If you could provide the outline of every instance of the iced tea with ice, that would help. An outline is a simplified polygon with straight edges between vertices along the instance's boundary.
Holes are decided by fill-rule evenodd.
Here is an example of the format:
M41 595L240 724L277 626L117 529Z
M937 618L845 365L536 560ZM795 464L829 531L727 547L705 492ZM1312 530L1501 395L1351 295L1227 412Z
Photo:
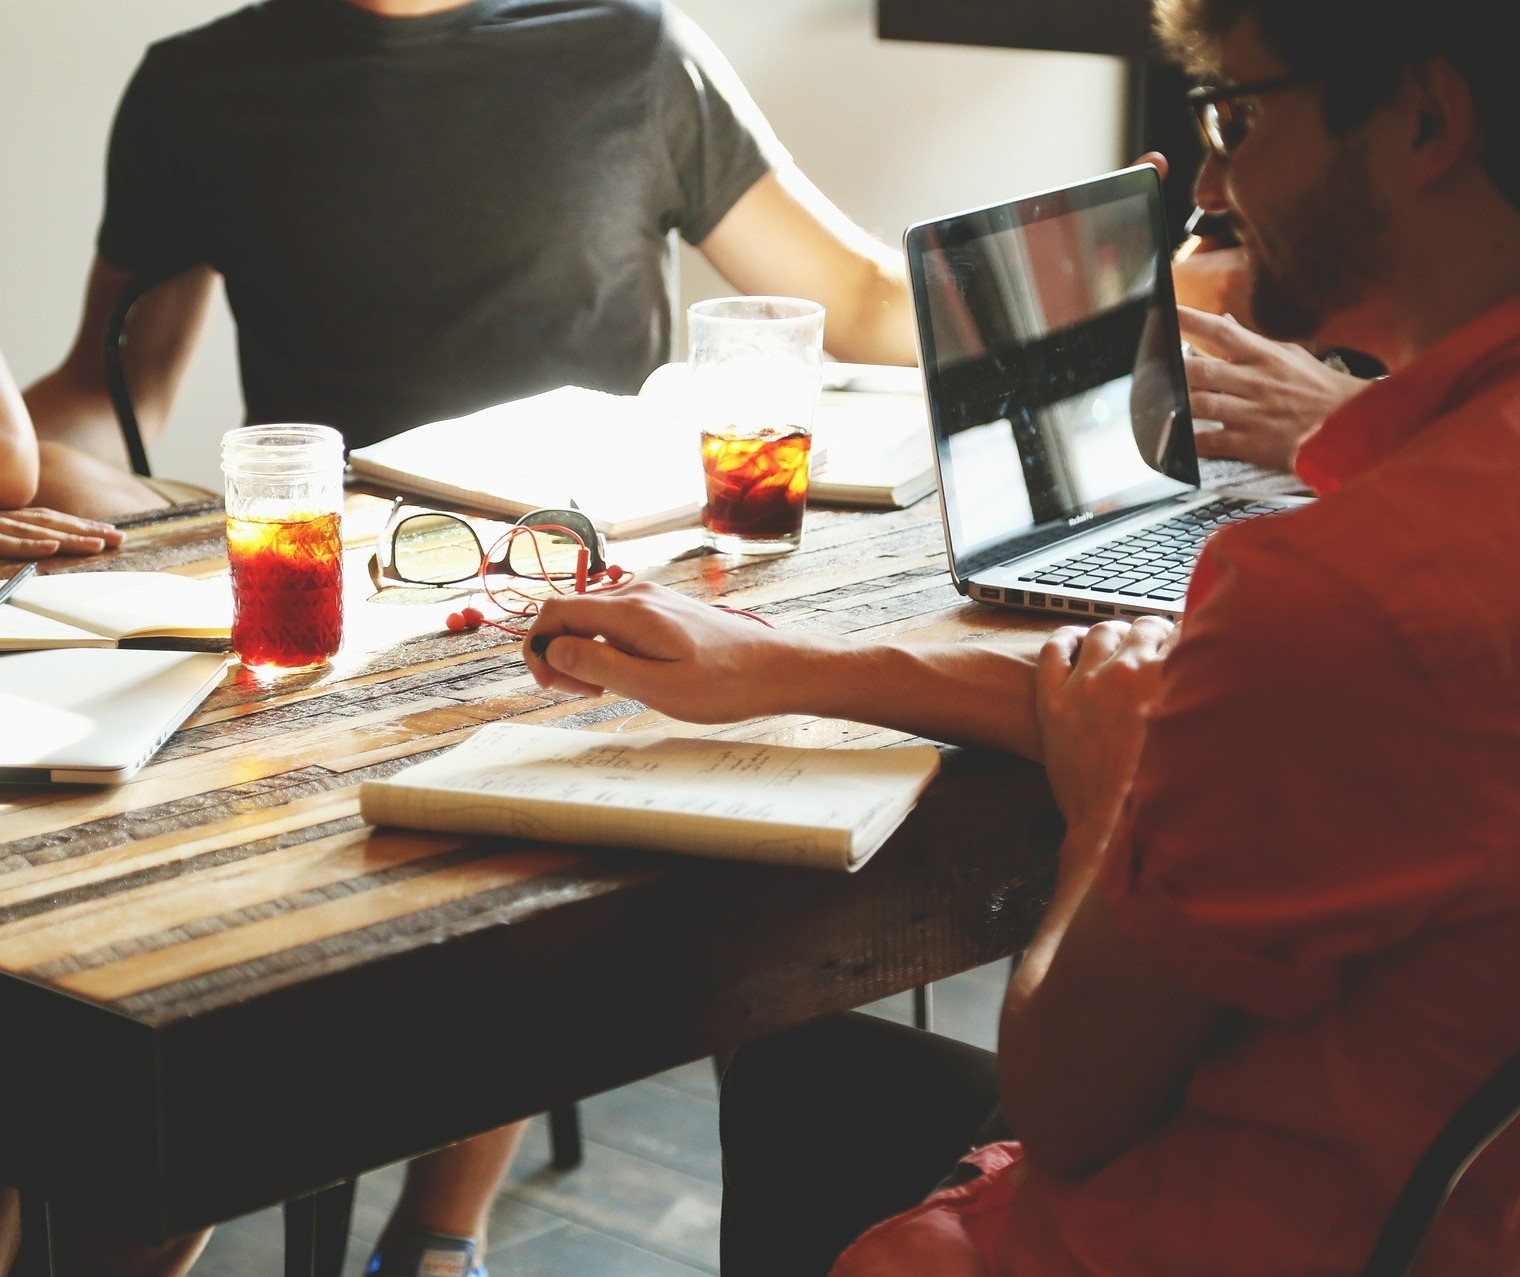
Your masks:
M229 517L226 525L234 601L233 650L246 666L287 670L321 665L338 652L342 635L342 551L339 513L275 520Z
M778 552L794 548L800 541L809 480L811 432L798 428L764 429L746 432L702 431L701 452L706 485L706 501L702 520L717 549L739 553Z

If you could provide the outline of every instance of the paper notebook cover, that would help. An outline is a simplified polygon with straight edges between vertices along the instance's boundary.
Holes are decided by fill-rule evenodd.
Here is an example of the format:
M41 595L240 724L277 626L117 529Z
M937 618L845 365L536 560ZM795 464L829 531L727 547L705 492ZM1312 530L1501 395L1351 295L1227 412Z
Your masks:
M578 508L609 538L634 537L695 524L700 513L702 485L698 447L683 423L635 396L616 396L572 385L493 407L463 417L423 425L350 453L349 463L356 474L412 494L449 501L512 518L543 507Z
M202 581L167 573L110 571L55 574L32 578L18 588L0 608L0 652L65 647L143 646L212 649L225 648L230 640L232 605L229 583L224 579Z
M850 871L864 863L902 822L940 766L938 750L929 745L860 750L803 748L666 736L654 733L607 734L504 723L484 727L455 749L384 780L362 784L361 813L371 823L447 832L506 836L533 840L642 848L687 854Z

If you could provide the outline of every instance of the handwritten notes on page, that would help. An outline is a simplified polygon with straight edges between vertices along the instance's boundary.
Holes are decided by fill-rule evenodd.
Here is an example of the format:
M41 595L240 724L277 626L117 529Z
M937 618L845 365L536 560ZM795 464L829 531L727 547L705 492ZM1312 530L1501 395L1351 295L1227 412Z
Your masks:
M873 750L811 749L727 741L677 738L651 733L613 735L505 723L488 726L446 754L361 788L361 812L374 823L450 832L489 834L534 840L621 846L845 870L857 869L900 824L939 768L938 750L928 745Z

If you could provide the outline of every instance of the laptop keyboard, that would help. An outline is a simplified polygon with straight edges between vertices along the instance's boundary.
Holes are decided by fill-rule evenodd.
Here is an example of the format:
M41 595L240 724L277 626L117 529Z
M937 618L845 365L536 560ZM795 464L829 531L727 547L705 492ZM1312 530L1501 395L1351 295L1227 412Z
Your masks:
M1201 545L1210 533L1226 525L1283 509L1280 505L1222 497L1095 548L1035 570L1018 578L1021 583L1134 595L1164 603L1181 602Z

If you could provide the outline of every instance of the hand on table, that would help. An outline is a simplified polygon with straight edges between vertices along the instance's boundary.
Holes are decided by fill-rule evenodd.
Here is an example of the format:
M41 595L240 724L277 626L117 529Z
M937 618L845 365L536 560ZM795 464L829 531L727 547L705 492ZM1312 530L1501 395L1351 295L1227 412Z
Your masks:
M606 690L637 700L675 718L694 723L728 722L782 711L781 692L789 673L788 656L799 640L754 621L646 582L602 594L557 597L546 602L523 645L527 667L541 687L593 696Z
M1199 456L1236 458L1269 468L1290 470L1300 443L1334 411L1369 383L1361 379L1329 368L1301 346L1273 341L1254 333L1229 316L1217 316L1179 306L1179 320L1183 338L1205 354L1188 356L1185 367L1194 418L1221 422L1221 430L1200 430L1196 437Z
M108 523L82 518L39 507L0 511L0 559L37 559L59 555L88 555L119 546L125 534Z
M1036 674L1036 711L1044 744L1046 766L1052 790L1070 830L1084 825L1105 835L1086 842L1100 848L1130 786L1144 736L1144 715L1158 692L1162 664L1178 632L1169 621L1147 616L1132 623L1107 621L1086 629L1068 626L1054 632L1042 647Z

